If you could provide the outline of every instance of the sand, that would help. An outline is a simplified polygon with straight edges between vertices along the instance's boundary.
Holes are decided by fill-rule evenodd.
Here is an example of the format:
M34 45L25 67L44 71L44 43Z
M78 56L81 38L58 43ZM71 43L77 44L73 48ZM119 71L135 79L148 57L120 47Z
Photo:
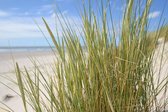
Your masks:
M0 53L0 108L1 106L0 112L8 112L3 109L2 108L4 108L10 111L12 111L8 109L8 107L12 109L15 112L24 112L24 111L21 98L17 93L19 93L19 89L18 89L17 85L10 81L11 80L16 81L15 72L15 66L14 68L15 62L18 62L19 66L20 66L21 70L25 70L23 68L24 66L29 69L27 70L31 70L34 68L33 61L31 60L36 60L37 64L37 66L40 66L41 68L45 66L46 68L46 66L50 67L51 64L54 63L55 60L53 52L49 51L39 51L37 52L20 52L8 53L10 52L4 53ZM31 112L34 110L30 109L28 110ZM12 53L12 57L11 55ZM12 58L13 56L13 60Z
M161 38L158 40L158 44L156 49L155 50L153 60L153 65L152 67L154 75L153 77L154 81L153 80L155 88L157 88L156 91L161 91L157 97L155 98L159 101L157 103L156 101L156 106L161 107L159 108L163 110L165 108L167 111L168 109L168 105L164 107L163 105L167 102L168 102L168 90L167 92L166 88L160 88L163 87L168 81L168 42L166 43L165 43L163 38ZM164 80L165 79L167 80Z
M50 70L51 68L50 64L51 65L56 60L54 56L53 52L49 51L39 51L37 52L26 52L0 53L0 108L0 112L8 112L3 109L7 109L10 111L7 107L11 108L14 112L24 112L23 106L21 98L16 92L18 92L19 92L17 85L10 81L8 80L10 79L16 81L15 72L15 67L14 69L15 62L18 62L19 65L22 70L24 70L23 67L25 66L30 72L34 67L32 63L32 60L36 60L37 64L40 68L47 67L48 67L47 70ZM158 45L155 51L153 61L152 67L154 74L153 79L154 77L154 82L155 88L162 82L161 86L165 85L163 84L168 80L163 81L168 75L168 65L167 61L168 57L168 43L165 43L164 45L164 41L165 40L162 39L158 40ZM167 102L168 94L168 93L162 90L160 94L156 97L158 100L158 102L156 102L156 106L160 106L161 109L162 108L161 105L163 105L166 100ZM29 112L33 112L33 111L30 107ZM168 107L165 108L168 110ZM17 91L15 92L13 90Z

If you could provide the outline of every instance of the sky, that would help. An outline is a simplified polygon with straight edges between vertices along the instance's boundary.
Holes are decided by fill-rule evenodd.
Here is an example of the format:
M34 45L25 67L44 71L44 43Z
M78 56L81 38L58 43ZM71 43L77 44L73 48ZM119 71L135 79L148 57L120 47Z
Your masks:
M80 12L81 0L0 0L0 46L47 46L48 44L44 37L44 35L46 36L50 43L52 41L51 40L42 20L43 16L47 21L54 33L55 33L55 27L57 26L58 31L61 37L61 33L62 31L61 26L55 19L55 12L59 15L64 15L69 20L69 24L75 29L76 29L81 26ZM168 5L167 0L153 0L152 6L148 17L151 25L150 30L155 30L161 17L163 10L164 6L165 8L164 13L162 17L163 20L167 21L168 19ZM116 26L116 30L119 32L122 18L123 10L125 5L123 1L125 0L111 0L111 4L113 11L114 22ZM98 2L101 0L97 0ZM38 27L39 25L40 29ZM41 28L42 32L40 30Z

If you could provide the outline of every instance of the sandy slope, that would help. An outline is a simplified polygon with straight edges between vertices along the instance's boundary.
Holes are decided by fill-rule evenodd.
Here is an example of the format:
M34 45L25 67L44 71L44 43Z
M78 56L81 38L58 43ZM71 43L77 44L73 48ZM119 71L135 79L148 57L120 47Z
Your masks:
M153 61L153 67L152 67L154 75L154 84L155 88L158 88L155 90L160 91L161 89L161 91L157 97L156 97L158 101L157 103L156 101L156 106L158 106L163 109L164 109L163 104L164 106L164 103L168 102L168 91L164 88L160 88L163 87L165 85L168 80L168 43L165 43L164 45L164 39L162 38L158 40L158 45L155 51ZM165 106L166 110L168 110L168 106ZM167 80L164 80L165 79Z

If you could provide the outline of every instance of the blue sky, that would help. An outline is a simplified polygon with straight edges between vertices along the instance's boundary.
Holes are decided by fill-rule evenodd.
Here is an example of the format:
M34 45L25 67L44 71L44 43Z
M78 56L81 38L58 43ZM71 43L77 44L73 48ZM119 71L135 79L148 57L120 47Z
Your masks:
M68 18L70 22L70 24L74 29L81 25L81 21L79 17L79 11L78 11L81 4L80 4L79 0L0 0L0 46L35 46L48 45L42 34L39 30L34 20L36 20L38 24L47 37L49 37L49 36L43 23L41 17L47 18L46 19L53 30L55 29L55 24L54 13L55 5L56 5L60 8L61 13ZM165 12L163 16L163 19L168 20L168 3L165 2L168 0L153 0L153 2L149 16L150 22L151 20L151 25L150 30L154 30L157 26L159 20L164 7L165 5ZM111 5L112 5L114 21L116 24L116 29L119 30L119 27L121 23L121 19L124 5L124 0L111 0ZM60 24L57 23L58 31L61 36L61 29ZM55 12L59 14L60 12L56 10ZM75 25L74 23L75 20Z

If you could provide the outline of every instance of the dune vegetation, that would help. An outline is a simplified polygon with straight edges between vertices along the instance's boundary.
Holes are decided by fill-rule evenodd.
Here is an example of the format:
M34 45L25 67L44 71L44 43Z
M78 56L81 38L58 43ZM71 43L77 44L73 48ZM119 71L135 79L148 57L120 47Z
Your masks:
M167 42L168 38L168 35L167 37L168 33L168 25L165 25L163 26L159 29L157 31L149 32L148 34L152 41L153 38L156 38L157 35L159 38L163 38L164 37Z
M93 10L93 4L91 0L87 0L83 2L83 7L81 19L82 21L82 30L80 34L69 25L67 21L69 19L59 15L56 16L60 24L67 24L62 26L63 32L62 31L63 37L59 38L59 35L54 35L51 30L45 19L43 18L44 23L52 39L56 49L56 58L55 63L52 67L52 73L41 69L34 63L34 72L28 72L25 67L25 73L21 71L18 64L16 64L16 72L17 80L20 91L25 109L26 112L29 112L28 105L36 112L147 112L163 110L164 107L158 106L156 97L161 90L157 90L154 86L153 76L154 74L151 67L155 46L150 47L150 44L156 44L158 36L155 36L151 42L147 41L149 39L147 30L148 26L148 15L152 1L153 0L145 0L144 8L140 6L136 0L127 0L122 21L122 26L120 32L120 36L117 36L113 21L113 14L109 0L103 2L104 0L99 1L100 6L96 6L98 10ZM64 18L64 21L59 21L60 18ZM82 37L83 43L80 42Z

